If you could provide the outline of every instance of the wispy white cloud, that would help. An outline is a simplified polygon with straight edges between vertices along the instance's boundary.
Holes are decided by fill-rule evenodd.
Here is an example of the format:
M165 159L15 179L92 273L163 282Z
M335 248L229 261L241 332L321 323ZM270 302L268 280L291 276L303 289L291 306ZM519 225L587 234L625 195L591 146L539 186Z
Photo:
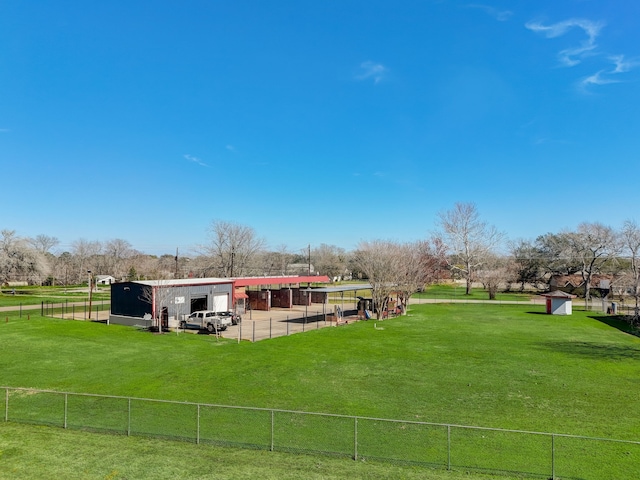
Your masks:
M468 8L473 8L482 10L486 13L494 18L499 21L507 21L513 16L513 12L508 10L500 10L495 8L491 6L480 4L469 4L465 6Z
M596 51L598 47L597 39L601 33L605 23L579 18L575 18L549 25L545 25L538 22L528 22L525 27L548 38L554 38L561 37L574 28L582 29L586 37L579 45L564 49L559 51L558 56L560 61L564 66L573 67L581 63L588 57L598 57L597 61L602 64L605 58L613 65L609 68L601 66L598 71L581 79L577 84L580 91L588 93L590 87L618 83L622 83L622 79L616 77L621 74L626 73L640 66L640 61L636 59L627 59L623 54L611 55Z
M236 148L232 145L229 144L225 146L226 150L233 152L237 151L236 150Z
M361 63L359 67L359 73L355 75L357 80L363 80L372 79L376 84L380 82L384 77L387 74L388 70L384 65L370 61L366 61Z
M614 64L611 69L602 69L595 73L583 79L579 82L580 89L585 92L588 91L588 87L596 85L604 85L623 82L618 76L618 75L626 73L639 66L640 66L640 62L636 59L627 60L624 55L612 55L607 58Z
M637 59L626 60L624 55L613 55L608 58L614 63L615 67L611 73L615 74L620 73L625 73L639 66L640 66L640 61Z
M594 74L589 76L582 80L581 84L585 87L592 85L604 85L612 83L617 83L620 81L606 76L606 72L604 70L600 70Z
M189 154L186 154L182 156L189 161L197 164L201 166L208 167L208 165L200 159L196 157Z
M549 25L544 25L538 22L529 22L525 24L526 28L535 32L543 35L548 38L556 38L564 35L573 28L579 28L583 30L587 38L582 41L580 45L561 50L558 54L560 62L566 66L572 67L580 63L584 57L594 51L597 47L596 40L604 26L604 22L598 22L585 19L573 18L564 21Z

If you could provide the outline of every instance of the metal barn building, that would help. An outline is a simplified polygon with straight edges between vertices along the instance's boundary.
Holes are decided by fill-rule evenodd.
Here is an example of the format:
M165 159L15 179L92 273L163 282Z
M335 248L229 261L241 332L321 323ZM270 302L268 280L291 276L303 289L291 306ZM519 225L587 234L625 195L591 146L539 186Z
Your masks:
M111 284L111 312L109 318L110 323L133 326L138 325L148 327L153 326L153 319L161 316L164 328L168 326L183 315L187 315L195 311L204 310L224 311L233 309L233 301L234 285L232 279L212 278L160 280L116 283ZM163 310L156 313L156 306Z

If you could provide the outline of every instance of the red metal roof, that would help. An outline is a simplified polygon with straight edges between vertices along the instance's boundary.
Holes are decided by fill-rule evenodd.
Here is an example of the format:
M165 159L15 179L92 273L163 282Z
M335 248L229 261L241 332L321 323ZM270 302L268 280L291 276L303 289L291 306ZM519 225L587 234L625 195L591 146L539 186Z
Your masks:
M301 276L279 276L257 277L242 277L230 279L234 284L235 287L240 287L262 285L289 284L310 283L329 283L329 277L322 275L303 275Z

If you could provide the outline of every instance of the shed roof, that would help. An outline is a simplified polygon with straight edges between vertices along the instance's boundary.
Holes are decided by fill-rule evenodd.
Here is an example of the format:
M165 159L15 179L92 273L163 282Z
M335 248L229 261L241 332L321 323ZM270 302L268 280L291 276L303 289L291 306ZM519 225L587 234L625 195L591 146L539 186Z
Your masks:
M558 290L548 293L540 295L542 296L552 298L565 298L569 299L576 298L577 296Z

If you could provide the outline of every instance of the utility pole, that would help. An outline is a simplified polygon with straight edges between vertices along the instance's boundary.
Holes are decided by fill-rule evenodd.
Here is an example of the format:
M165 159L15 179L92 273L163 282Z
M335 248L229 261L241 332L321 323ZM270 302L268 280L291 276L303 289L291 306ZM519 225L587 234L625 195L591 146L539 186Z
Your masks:
M178 247L176 248L175 263L175 271L174 278L177 279L178 277Z
M230 277L233 277L234 266L235 252L233 246L232 248L231 254L230 273Z
M88 319L91 320L92 299L92 274L91 270L87 270L88 276L88 305L89 303Z
M311 275L311 255L310 244L308 244L308 275Z

